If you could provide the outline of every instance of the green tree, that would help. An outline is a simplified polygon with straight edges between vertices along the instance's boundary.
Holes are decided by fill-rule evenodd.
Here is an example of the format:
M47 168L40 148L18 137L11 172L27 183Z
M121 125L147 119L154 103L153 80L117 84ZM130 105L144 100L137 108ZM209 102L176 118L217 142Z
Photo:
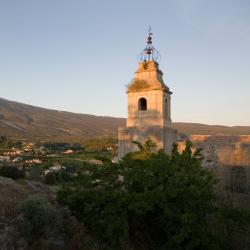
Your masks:
M1 176L14 179L14 180L18 179L22 179L25 178L25 171L23 170L18 168L18 167L10 165L5 165L1 167L0 168L0 176Z
M43 172L43 168L42 165L34 164L30 166L29 172L28 179L34 181L41 181L42 179Z
M218 216L216 197L214 191L215 179L210 171L201 167L202 156L200 149L193 152L191 142L187 142L185 150L180 153L176 144L169 156L161 150L156 152L154 143L148 141L144 145L137 143L139 151L127 154L118 164L107 163L102 166L93 166L80 172L73 182L60 189L57 197L60 204L68 206L75 216L86 225L92 236L102 243L103 249L213 249L222 249L223 247L218 237L213 231L210 221Z
M55 185L56 183L56 175L52 172L47 173L44 177L44 182L49 185Z

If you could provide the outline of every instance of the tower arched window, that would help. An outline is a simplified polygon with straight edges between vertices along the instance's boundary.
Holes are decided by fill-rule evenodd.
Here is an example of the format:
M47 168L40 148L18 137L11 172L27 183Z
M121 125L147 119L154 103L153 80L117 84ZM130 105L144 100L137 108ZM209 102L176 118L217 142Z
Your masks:
M144 98L140 98L138 102L138 109L139 111L143 111L147 110L147 100Z

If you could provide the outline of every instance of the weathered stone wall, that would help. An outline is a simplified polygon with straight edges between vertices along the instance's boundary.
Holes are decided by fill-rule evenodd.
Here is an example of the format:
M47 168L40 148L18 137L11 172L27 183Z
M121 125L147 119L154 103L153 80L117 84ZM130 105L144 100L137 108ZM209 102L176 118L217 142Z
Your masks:
M203 166L212 170L215 174L218 180L217 189L222 199L232 204L232 206L237 205L250 208L250 135L234 136L228 136L220 135L216 136L202 135L193 135L189 138L194 144L195 148L202 148L202 152L204 157ZM185 146L185 142L178 142L179 146L179 150L183 150Z
M128 94L128 116L126 125L127 127L140 126L167 126L171 124L170 109L170 105L171 99L170 95L166 93L161 90L152 90L148 91L144 90L146 91L130 92ZM138 110L138 100L141 98L145 98L147 101L147 110L143 111Z
M250 135L234 136L227 136L221 135L215 136L193 135L189 138L195 145L195 147L203 148L203 153L206 159L205 165L210 165L216 163L220 165L233 166L246 166L250 167Z
M138 150L137 146L133 143L133 141L137 141L143 144L148 140L150 140L156 143L158 149L164 149L165 152L170 153L171 149L171 145L177 140L177 131L173 129L168 127L156 126L149 126L147 127L122 127L118 129L118 159L120 159L128 153L131 152Z
M171 95L172 93L164 83L162 76L164 75L159 68L158 63L154 61L140 62L139 67L135 73L135 77L129 85L127 89L128 101L128 114L126 126L118 129L118 159L120 159L128 153L137 150L137 146L131 142L137 141L143 144L148 140L150 140L156 143L158 149L164 149L165 152L170 152L173 142L177 141L177 131L171 127Z

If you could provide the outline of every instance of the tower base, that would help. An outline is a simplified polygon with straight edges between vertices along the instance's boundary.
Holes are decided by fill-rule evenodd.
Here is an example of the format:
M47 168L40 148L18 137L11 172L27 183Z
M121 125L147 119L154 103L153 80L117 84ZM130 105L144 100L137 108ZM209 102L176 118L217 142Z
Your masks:
M148 140L150 140L155 143L156 143L157 147L157 149L163 149L166 153L170 153L171 152L173 143L177 141L177 130L164 126L149 126L145 127L119 127L118 130L118 158L119 160L123 158L127 153L137 151L138 149L137 145L132 142L133 141L137 141L143 144Z

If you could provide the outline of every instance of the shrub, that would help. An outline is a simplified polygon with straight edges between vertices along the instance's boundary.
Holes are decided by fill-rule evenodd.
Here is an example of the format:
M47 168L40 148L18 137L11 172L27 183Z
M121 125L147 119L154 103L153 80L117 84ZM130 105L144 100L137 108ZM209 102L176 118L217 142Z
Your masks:
M17 211L19 215L19 220L18 224L20 233L28 240L36 238L43 238L47 237L49 233L56 230L60 224L61 220L60 219L60 214L54 206L48 201L46 197L39 195L32 195L27 198L18 204Z
M149 88L149 84L144 80L137 79L133 79L130 84L127 85L127 90L130 91L136 91L145 89Z
M49 185L55 185L56 183L56 175L52 172L50 172L46 174L44 178L45 183Z
M0 176L1 176L14 179L14 180L19 179L21 179L25 177L25 171L18 168L14 166L2 166L0 169Z
M102 166L93 166L88 175L80 174L77 182L69 184L58 192L58 200L62 205L67 205L78 219L83 222L94 236L110 249L119 249L128 242L132 242L135 249L150 249L215 249L219 247L209 229L207 218L215 214L215 201L214 188L215 180L209 171L201 167L202 158L199 150L192 154L191 144L187 142L186 149L180 154L175 146L171 155L167 155L162 151L154 152L154 145L148 141L145 145L138 144L140 151L129 154L115 166L108 163Z
M40 181L42 180L43 168L41 165L32 165L30 168L29 176L28 176L30 180L35 181Z

